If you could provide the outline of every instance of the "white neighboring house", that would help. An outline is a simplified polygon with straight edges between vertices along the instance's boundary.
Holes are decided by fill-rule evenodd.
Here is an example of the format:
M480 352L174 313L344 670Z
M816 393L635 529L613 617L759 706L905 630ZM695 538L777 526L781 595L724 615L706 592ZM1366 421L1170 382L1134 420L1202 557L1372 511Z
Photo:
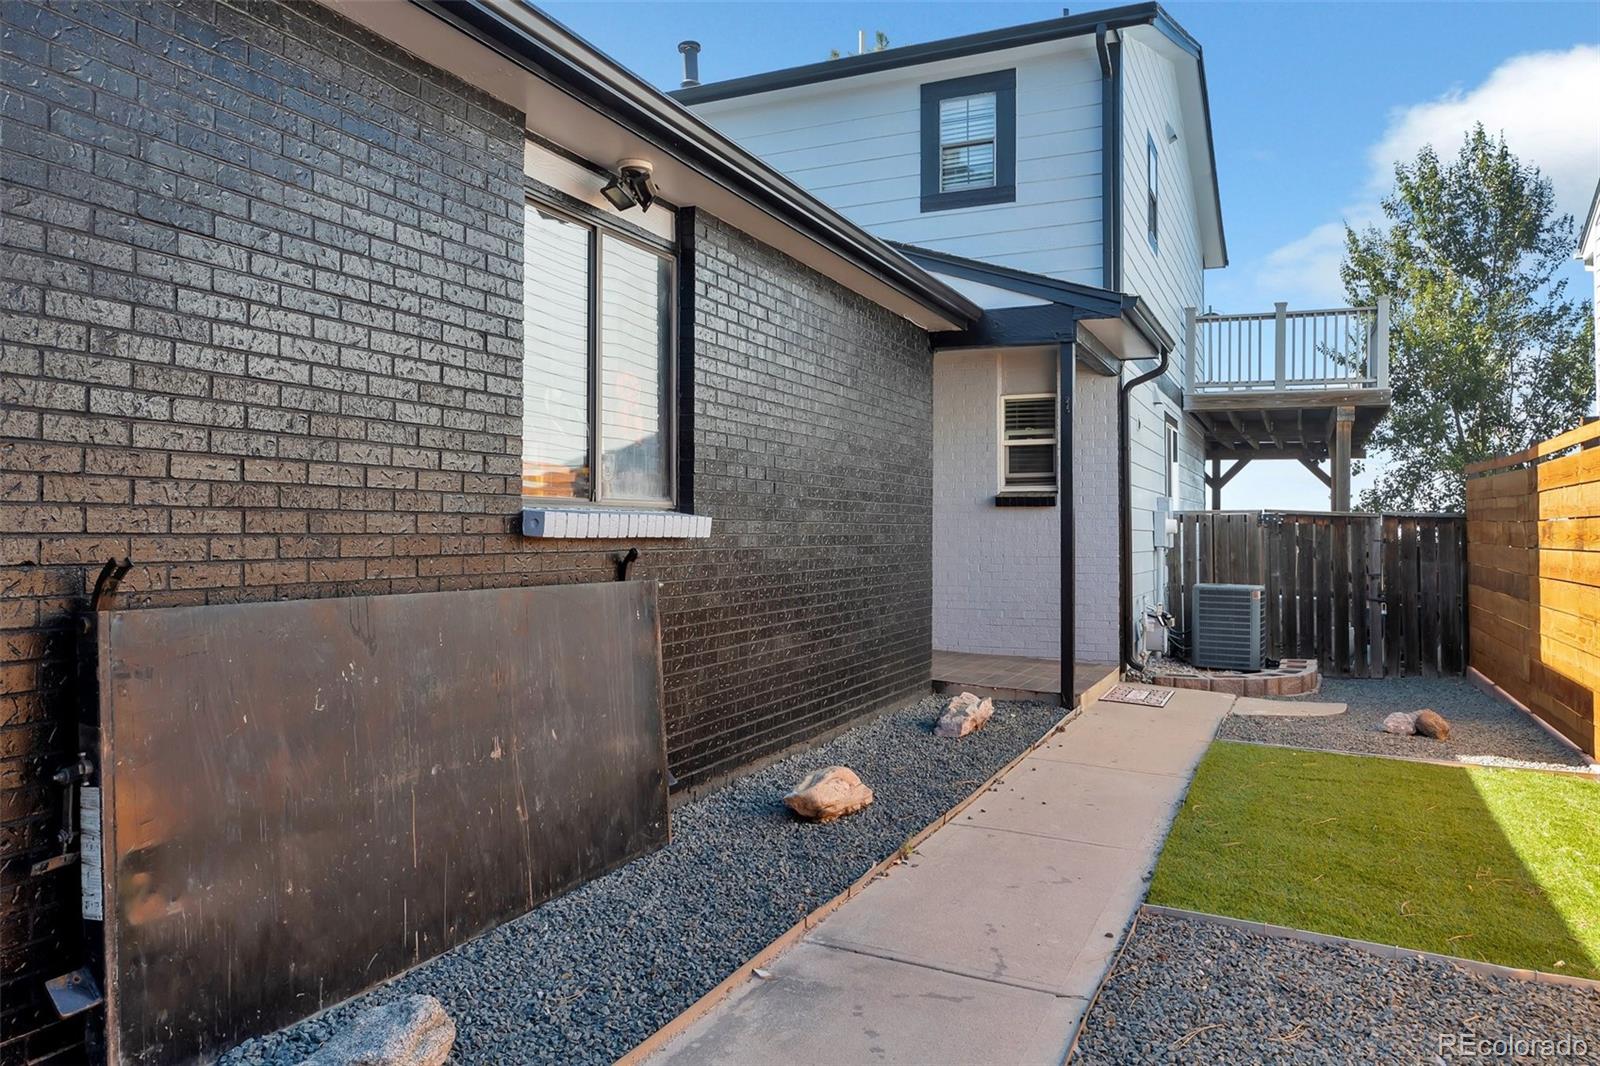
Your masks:
M1596 412L1600 414L1600 182L1597 182L1596 190L1587 214L1579 245L1578 257L1593 276L1594 290L1592 309L1596 323L1595 336Z
M691 81L672 95L863 228L894 243L910 258L985 309L984 321L967 333L945 337L934 356L934 648L1055 658L1069 635L1061 623L1062 514L1075 532L1075 657L1078 662L1122 663L1141 654L1141 617L1165 603L1165 513L1199 507L1251 458L1344 459L1344 500L1337 499L1339 462L1330 476L1337 505L1348 506L1348 456L1357 454L1388 401L1372 308L1290 315L1203 316L1206 271L1227 265L1201 47L1154 2L1098 11L704 85ZM1073 392L1068 403L1058 389L1060 359L1071 359ZM1072 417L1069 441L1056 440L1063 417ZM1352 362L1353 330L1365 349Z

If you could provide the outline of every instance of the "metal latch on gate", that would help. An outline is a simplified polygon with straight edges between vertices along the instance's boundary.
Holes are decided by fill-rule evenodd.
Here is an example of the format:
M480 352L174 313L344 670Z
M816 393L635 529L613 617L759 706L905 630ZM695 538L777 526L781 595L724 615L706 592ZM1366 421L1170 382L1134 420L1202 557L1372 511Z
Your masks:
M36 876L77 863L80 854L73 848L78 839L79 785L93 774L94 766L87 752L79 752L75 762L59 769L52 776L52 781L63 788L61 824L56 837L61 853L35 863L30 870Z

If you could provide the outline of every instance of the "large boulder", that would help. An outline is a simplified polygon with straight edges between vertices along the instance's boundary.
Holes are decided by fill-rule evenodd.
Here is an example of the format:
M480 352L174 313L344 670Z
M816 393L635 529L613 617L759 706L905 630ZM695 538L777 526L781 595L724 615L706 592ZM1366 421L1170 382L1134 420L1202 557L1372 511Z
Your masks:
M800 817L820 822L828 822L860 810L872 803L874 797L871 789L863 783L855 772L844 766L831 766L814 772L803 779L785 799L786 805Z
M935 734L940 737L955 738L967 735L984 727L994 712L992 699L980 699L974 693L964 692L951 700L935 728Z
M337 1034L299 1066L441 1066L448 1059L456 1034L456 1027L435 996L411 995L365 1012L348 1028Z
M1447 720L1431 709L1425 709L1417 713L1415 725L1416 734L1438 740L1447 740L1450 734L1451 728Z
M1395 712L1390 714L1384 719L1383 726L1384 731L1392 734L1408 736L1413 735L1416 731L1416 715L1404 712Z

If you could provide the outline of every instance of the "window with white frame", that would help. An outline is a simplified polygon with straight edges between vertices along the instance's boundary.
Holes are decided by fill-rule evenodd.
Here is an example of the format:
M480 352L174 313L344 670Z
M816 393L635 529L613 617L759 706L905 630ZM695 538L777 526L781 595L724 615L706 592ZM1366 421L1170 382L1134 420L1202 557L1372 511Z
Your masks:
M525 208L525 237L522 494L526 497L635 506L670 506L673 500L674 470L672 422L674 263L671 254L530 199Z
M921 116L922 159L921 210L929 211L1013 201L1015 197L1016 120L1015 115L1015 70L1005 70L923 84Z
M1147 134L1147 236L1152 249L1158 249L1159 225L1159 161L1157 147L1152 135Z
M1166 415L1165 420L1165 429L1167 468L1165 494L1170 499L1176 500L1179 488L1180 468L1180 437L1178 421L1171 415Z
M1054 394L1009 395L1002 398L1001 425L1001 488L1007 491L1054 491L1056 487L1057 446L1056 433L1057 402Z

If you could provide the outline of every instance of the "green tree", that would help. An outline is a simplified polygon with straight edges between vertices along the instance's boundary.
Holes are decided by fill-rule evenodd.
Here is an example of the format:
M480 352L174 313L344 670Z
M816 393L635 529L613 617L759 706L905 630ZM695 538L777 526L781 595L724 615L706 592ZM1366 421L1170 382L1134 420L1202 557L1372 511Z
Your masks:
M1394 192L1382 201L1385 224L1359 233L1347 226L1342 279L1352 302L1369 305L1379 293L1391 294L1391 414L1377 427L1370 444L1383 455L1383 469L1358 502L1366 510L1463 510L1465 464L1519 450L1577 424L1593 396L1593 319L1588 303L1566 298L1566 281L1553 276L1574 252L1574 218L1556 214L1550 181L1478 126L1467 135L1454 161L1443 162L1430 145L1411 163L1396 164Z

